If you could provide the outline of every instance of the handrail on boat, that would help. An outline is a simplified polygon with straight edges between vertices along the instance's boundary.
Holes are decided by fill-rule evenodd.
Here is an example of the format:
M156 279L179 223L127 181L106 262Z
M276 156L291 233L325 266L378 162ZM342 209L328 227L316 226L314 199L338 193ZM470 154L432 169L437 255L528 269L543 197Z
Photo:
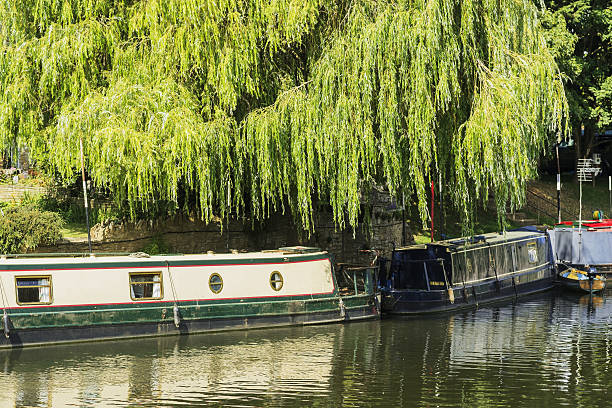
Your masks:
M91 253L87 252L70 252L66 253L37 253L15 254L4 254L0 255L1 258L13 259L20 258L30 258L53 257L75 257L106 256L115 256L130 255L130 253L120 252Z
M532 241L540 239L546 239L546 234L535 235L526 237L515 239L507 239L507 238L500 242L490 243L486 241L487 246L467 247L463 247L452 252L453 254L457 254L475 251L477 251L487 247L490 248L501 246L509 244L520 243L528 241Z
M362 279L365 293L369 291L373 291L375 283L378 281L378 274L380 267L379 265L353 265L346 263L337 263L338 268L336 272L337 278L340 273L348 283L353 285L355 295L359 294L358 285L358 278L357 274L361 274L360 278ZM353 277L351 279L349 273L352 272Z
M87 252L77 252L73 253L67 252L69 253L37 253L15 254L0 254L0 259L8 259L31 258L41 258L46 257L50 258L71 257L77 258L82 257L84 258L89 257L98 257L121 256L133 256L136 254L132 252L95 252L91 253ZM157 254L156 256L184 255L176 252L176 254Z
M445 259L443 258L429 258L431 259L413 260L400 260L400 262L405 263L415 263L434 262L444 262Z

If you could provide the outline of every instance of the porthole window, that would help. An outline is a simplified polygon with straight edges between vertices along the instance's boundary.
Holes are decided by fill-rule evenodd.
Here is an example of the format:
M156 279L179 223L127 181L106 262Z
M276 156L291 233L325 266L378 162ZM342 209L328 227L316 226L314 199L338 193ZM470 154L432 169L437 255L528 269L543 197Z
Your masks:
M223 281L220 275L216 273L212 273L209 279L209 287L212 292L216 294L221 292L223 288Z
M278 291L282 290L283 284L283 278L279 271L275 271L271 273L270 278L270 284L273 290Z

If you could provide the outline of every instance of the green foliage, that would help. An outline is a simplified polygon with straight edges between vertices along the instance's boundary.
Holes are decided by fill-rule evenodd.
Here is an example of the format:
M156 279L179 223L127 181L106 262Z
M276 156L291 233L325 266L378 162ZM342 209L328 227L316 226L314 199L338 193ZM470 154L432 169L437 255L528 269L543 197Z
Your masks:
M156 0L140 1L108 0L23 0L0 3L0 90L0 143L15 140L28 144L36 160L60 178L71 179L79 165L79 138L84 141L88 171L95 185L107 191L134 216L139 211L154 211L157 203L178 203L182 194L194 200L204 221L233 212L263 219L273 210L288 207L305 230L312 231L316 201L328 202L340 227L356 225L370 186L385 184L396 197L414 197L421 220L427 219L427 181L441 179L450 201L467 220L478 198L484 200L493 189L500 210L522 204L524 182L534 176L535 162L554 137L564 137L567 106L558 69L547 47L538 22L538 11L531 0L418 0L414 1L336 0Z
M61 233L62 221L59 215L54 213L40 210L26 206L10 207L0 209L2 215L0 218L0 253L7 254L24 252L45 244L49 245L57 243L62 238Z
M83 201L81 197L71 196L67 190L63 189L51 190L48 194L39 197L31 204L40 210L58 213L65 222L69 224L80 224L85 225L86 221L86 215ZM91 225L112 220L121 220L129 218L129 209L123 210L112 204L100 199L94 199L90 196L88 201L89 207L89 220ZM139 212L137 215L142 216Z
M165 241L161 235L158 235L153 237L149 243L144 247L143 247L141 251L150 255L154 255L167 254L172 253L172 249Z
M40 209L40 210L52 212L59 214L62 219L67 223L85 223L85 211L82 201L74 201L71 197L65 196L46 195L37 200L36 207Z
M579 157L589 156L594 142L593 137L597 130L604 130L612 126L612 3L608 0L545 0L547 9L543 14L542 19L546 37L555 58L562 72L567 76L566 87L567 97L569 102L571 123L578 147Z

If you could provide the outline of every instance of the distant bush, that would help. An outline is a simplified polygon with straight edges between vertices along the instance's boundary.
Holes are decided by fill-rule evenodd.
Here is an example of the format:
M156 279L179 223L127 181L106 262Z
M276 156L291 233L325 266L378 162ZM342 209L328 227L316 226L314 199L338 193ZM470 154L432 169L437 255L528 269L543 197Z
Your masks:
M167 244L161 235L157 235L152 238L148 245L147 245L140 250L150 255L154 255L167 254L172 252L172 248Z
M38 198L34 205L42 210L54 212L60 214L63 220L69 224L85 224L86 220L84 204L82 195L74 197L67 195L69 190L54 190L48 194ZM111 220L118 220L125 219L129 216L118 210L116 206L110 201L103 199L89 197L89 220L91 225Z
M8 207L0 209L0 252L5 254L25 252L43 244L51 245L56 243L62 238L61 229L63 222L61 218L58 214L33 208L26 206Z

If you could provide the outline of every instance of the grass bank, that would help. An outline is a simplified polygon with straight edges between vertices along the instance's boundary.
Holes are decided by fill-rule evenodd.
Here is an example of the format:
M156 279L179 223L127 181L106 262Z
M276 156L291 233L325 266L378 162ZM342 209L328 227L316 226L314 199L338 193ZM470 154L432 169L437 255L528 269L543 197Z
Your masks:
M539 179L529 182L526 191L526 205L517 212L515 221L510 213L506 215L505 227L506 231L527 224L553 226L557 221L557 190L556 175L542 175ZM582 219L591 219L595 210L601 210L606 217L612 217L612 207L610 203L610 195L607 177L597 177L594 182L582 183ZM577 220L580 212L580 184L577 180L575 174L562 174L561 179L561 215L563 221ZM434 229L434 239L439 239L460 237L462 233L462 227L458 215L447 209L446 220L436 213ZM485 208L478 211L475 215L473 228L474 234L499 231L496 211L492 208ZM416 243L430 242L430 228L423 228L419 220L415 218L408 221ZM441 212L437 202L434 211Z

